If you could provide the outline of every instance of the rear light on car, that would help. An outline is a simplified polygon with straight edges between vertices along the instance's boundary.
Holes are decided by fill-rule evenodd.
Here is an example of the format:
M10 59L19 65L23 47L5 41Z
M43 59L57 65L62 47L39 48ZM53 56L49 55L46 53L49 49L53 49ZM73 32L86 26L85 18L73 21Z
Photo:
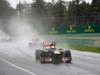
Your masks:
M62 58L62 61L67 62L65 61L70 61L70 59L68 58Z
M41 58L42 61L50 61L48 62L52 61L52 58Z

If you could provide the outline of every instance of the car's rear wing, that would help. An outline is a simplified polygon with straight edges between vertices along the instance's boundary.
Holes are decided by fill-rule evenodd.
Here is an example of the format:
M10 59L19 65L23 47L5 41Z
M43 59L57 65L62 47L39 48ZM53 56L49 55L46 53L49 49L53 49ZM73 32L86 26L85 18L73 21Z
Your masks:
M56 42L54 41L46 41L48 42L43 42L42 45L45 46L56 46Z

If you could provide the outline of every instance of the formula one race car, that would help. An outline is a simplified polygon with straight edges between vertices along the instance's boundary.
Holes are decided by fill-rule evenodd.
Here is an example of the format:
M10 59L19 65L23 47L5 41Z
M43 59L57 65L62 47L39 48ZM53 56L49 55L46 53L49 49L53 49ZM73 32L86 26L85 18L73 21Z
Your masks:
M56 43L53 41L49 41L51 42L44 42L43 45L43 50L36 50L36 60L38 60L42 63L49 62L57 63L58 62L62 62L71 63L72 59L70 50L57 49L56 47Z

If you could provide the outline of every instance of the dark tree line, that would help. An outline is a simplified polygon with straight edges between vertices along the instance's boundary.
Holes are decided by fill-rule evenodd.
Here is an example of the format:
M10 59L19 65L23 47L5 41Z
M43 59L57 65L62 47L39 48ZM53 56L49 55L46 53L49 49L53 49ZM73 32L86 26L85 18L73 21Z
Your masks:
M81 24L87 23L87 24L89 23L90 25L90 21L92 23L98 23L96 24L100 23L99 21L100 21L100 0L92 0L92 3L86 3L85 0L75 0L71 1L68 5L65 1L61 0L58 0L58 1L54 3L55 2L48 2L48 3L43 0L34 0L36 1L31 4L32 6L31 17L32 15L34 19L39 20L45 25L49 24L50 25L61 25L74 24L78 24L83 23ZM12 17L12 14L16 13L15 11L6 0L0 0L0 19L6 19L10 17L11 15ZM17 5L17 10L22 10L20 9L24 7L19 8L20 4ZM99 20L95 19L98 18ZM96 22L93 22L94 21Z
M46 3L44 0L35 0L37 1L32 4L32 9L33 17L34 15L36 19L36 17L38 18L45 19L45 21L52 25L60 25L75 24L92 24L97 23L98 25L98 23L95 18L100 15L100 1L98 0L93 0L92 3L88 3L84 0L76 0L72 1L68 4L66 4L66 2L62 0L57 0L59 1L54 4L53 2ZM92 22L95 21L94 23Z
M14 15L14 10L6 0L0 0L0 19L4 19L9 18L13 13Z
M8 30L9 24L8 20L15 14L15 11L6 0L0 0L0 30L3 30L4 32L9 34Z
M56 25L54 26L60 25L64 25L79 24L100 24L100 1L98 0L92 0L92 2L90 3L88 3L84 0L74 0L69 2L69 3L65 1L61 0L58 0L58 1L54 3L55 2L48 2L48 3L43 0L34 0L36 1L32 3L32 8L31 15L33 16L33 20L38 20L44 25L54 25L52 26Z
M48 3L47 3L43 0L35 0L37 1L33 3L32 6L32 14L35 19L38 19L43 22L43 24L55 25L59 25L64 24L64 19L65 15L64 15L66 8L64 5L64 1L60 0L54 4L50 2Z

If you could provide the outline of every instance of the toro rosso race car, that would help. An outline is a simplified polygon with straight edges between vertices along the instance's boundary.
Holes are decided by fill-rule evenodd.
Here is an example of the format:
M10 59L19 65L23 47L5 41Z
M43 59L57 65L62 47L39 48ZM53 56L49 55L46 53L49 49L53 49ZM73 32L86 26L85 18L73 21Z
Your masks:
M36 50L36 60L39 60L41 62L39 63L51 62L55 63L60 62L71 63L72 59L70 50L57 49L56 47L56 43L53 41L49 41L51 42L46 42L42 43L43 45L43 50Z

